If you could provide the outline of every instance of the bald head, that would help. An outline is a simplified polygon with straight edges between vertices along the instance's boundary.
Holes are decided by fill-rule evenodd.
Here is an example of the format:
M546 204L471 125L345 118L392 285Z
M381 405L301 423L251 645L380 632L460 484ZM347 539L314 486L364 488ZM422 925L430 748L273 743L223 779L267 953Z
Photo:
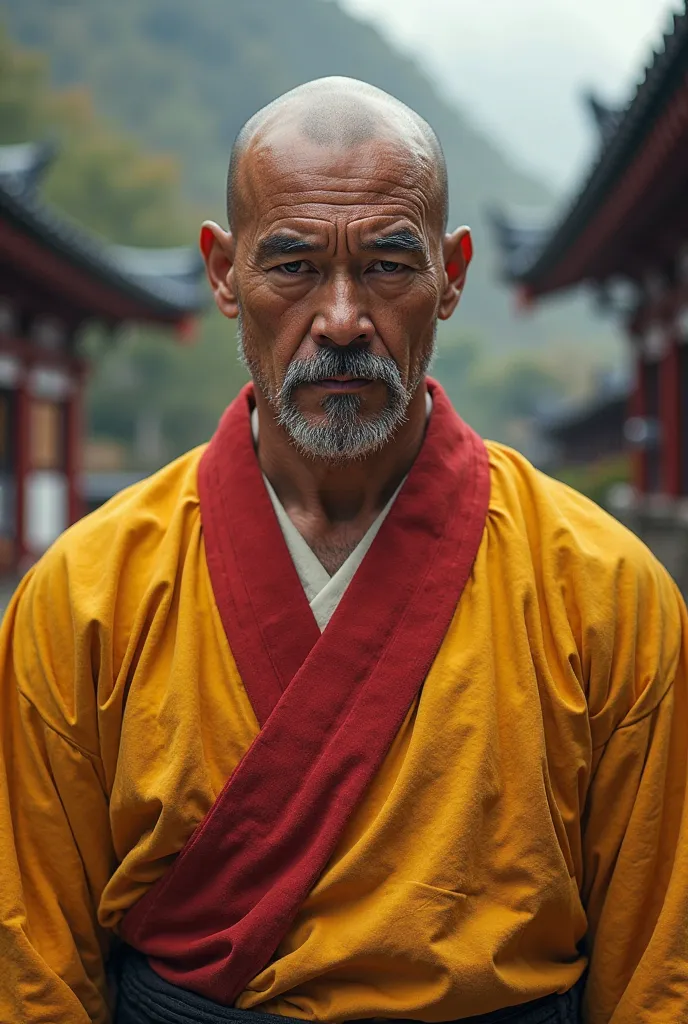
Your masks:
M307 83L286 93L253 115L240 130L232 148L227 185L227 214L230 227L235 233L241 221L242 175L247 155L257 147L300 138L319 147L348 151L360 145L378 140L395 145L416 158L421 171L431 179L432 198L441 227L445 229L448 212L448 194L446 165L439 140L430 125L410 108L382 90L353 79L331 76Z

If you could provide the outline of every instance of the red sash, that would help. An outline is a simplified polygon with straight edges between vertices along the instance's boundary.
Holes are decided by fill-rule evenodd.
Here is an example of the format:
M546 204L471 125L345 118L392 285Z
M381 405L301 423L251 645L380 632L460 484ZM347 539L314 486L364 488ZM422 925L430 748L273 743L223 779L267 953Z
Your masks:
M486 449L477 435L458 418L441 387L429 380L433 409L423 446L399 495L326 629L320 634L289 554L263 482L250 433L251 386L247 386L228 409L199 467L199 491L206 555L214 593L231 650L262 729L171 868L127 913L120 928L123 939L148 956L152 967L166 980L228 1006L269 962L334 850L345 826L379 768L427 674L450 623L481 542L489 500L489 470Z

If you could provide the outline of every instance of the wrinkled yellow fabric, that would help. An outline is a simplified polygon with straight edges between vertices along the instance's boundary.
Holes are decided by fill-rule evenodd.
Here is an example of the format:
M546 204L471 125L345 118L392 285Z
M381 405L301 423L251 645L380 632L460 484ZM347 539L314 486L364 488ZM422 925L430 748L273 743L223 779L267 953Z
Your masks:
M490 444L492 497L486 527L474 570L434 665L381 770L272 963L251 982L238 1004L304 1018L336 1021L359 1017L404 1016L430 1021L458 1018L570 988L590 960L585 1010L586 1024L670 1024L688 1020L688 845L686 803L688 732L686 612L671 580L636 539L579 495L539 474L512 451ZM205 561L196 482L199 449L114 500L64 535L22 584L4 620L0 645L0 1020L5 1024L105 1024L110 1020L103 963L111 932L124 912L166 869L211 805L259 728L222 631Z

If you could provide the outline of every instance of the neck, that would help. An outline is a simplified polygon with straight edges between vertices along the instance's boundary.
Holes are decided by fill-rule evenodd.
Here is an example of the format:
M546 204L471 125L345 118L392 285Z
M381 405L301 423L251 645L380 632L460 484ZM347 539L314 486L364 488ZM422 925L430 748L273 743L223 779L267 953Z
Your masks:
M260 466L290 517L305 538L331 535L343 529L352 536L364 533L387 503L411 467L422 445L426 426L426 387L422 383L417 389L408 407L406 420L387 444L364 459L333 463L309 458L297 450L282 427L277 424L270 406L256 387L255 393L260 425L258 455Z

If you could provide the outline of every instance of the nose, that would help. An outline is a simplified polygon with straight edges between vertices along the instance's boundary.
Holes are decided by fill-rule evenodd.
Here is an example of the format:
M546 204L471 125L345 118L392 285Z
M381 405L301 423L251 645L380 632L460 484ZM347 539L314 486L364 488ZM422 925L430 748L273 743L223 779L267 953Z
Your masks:
M327 290L322 293L321 306L313 321L311 335L316 344L324 346L345 346L355 343L370 343L375 335L375 328L369 316L361 305L355 280L343 275L331 281Z

